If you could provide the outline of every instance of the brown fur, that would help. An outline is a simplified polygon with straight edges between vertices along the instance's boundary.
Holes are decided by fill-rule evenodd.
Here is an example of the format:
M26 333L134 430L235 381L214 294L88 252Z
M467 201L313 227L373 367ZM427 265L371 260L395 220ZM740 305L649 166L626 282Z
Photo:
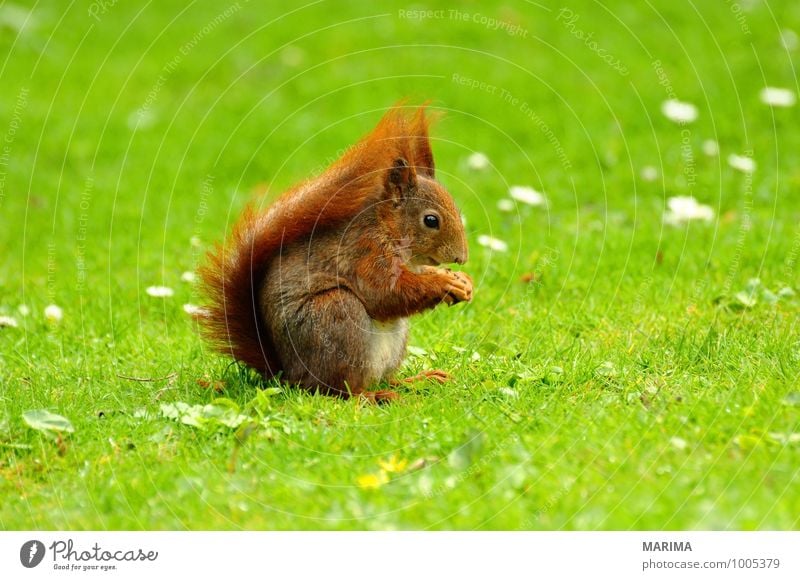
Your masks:
M411 117L395 107L383 117L375 129L319 176L291 188L264 212L245 211L225 244L217 246L200 272L210 303L204 327L208 337L223 350L269 377L282 372L286 381L339 394L357 392L386 377L401 363L408 327L400 320L443 301L450 303L471 298L471 283L466 275L432 267L436 263L467 260L466 241L458 212L448 193L434 180L434 162L428 138L428 120L422 107ZM435 232L420 227L418 215L432 207L442 219L442 228ZM384 368L373 360L381 348L392 353ZM384 329L397 327L397 337Z

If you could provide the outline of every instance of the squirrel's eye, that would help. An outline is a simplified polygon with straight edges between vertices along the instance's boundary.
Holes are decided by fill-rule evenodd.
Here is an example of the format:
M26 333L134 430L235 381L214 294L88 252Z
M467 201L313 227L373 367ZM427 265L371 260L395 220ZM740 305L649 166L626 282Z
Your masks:
M423 222L426 227L433 229L439 229L439 219L436 215L428 214L424 216Z

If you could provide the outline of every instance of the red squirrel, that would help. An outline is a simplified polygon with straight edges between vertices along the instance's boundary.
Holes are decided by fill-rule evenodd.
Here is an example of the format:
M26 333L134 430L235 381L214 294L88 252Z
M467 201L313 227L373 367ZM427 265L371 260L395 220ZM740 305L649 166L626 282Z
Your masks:
M410 316L443 303L451 304L472 299L472 281L466 274L439 267L443 263L466 263L468 246L460 214L450 194L435 180L434 161L428 135L429 119L423 106L410 115L399 105L389 110L374 129L320 175L292 187L263 212L246 208L228 240L211 251L199 274L210 303L203 321L205 334L222 350L268 377L278 376L287 383L341 397L364 395L378 401L397 397L393 391L367 392L368 388L384 381L394 385L393 375L405 357ZM444 381L448 376L441 371L429 371L406 381L424 376Z

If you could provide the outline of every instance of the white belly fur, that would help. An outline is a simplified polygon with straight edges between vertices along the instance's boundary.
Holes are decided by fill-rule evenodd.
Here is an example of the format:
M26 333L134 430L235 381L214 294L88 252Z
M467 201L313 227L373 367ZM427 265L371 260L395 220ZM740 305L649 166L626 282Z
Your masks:
M399 319L391 322L379 322L372 319L372 328L369 336L370 350L367 365L371 370L375 380L380 380L396 368L402 360L408 332L408 319Z

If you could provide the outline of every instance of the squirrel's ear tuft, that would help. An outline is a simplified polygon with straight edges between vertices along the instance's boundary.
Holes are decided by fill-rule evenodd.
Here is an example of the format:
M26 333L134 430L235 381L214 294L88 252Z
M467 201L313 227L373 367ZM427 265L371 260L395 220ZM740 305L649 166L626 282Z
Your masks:
M415 166L420 173L434 179L435 170L433 154L430 146L428 126L429 128L430 118L426 116L426 106L422 106L417 111L413 118L411 119L410 136L413 142Z
M392 167L388 170L385 182L385 189L388 196L393 199L395 204L399 204L409 191L416 186L416 175L414 168L410 167L406 159L401 157L395 160Z

